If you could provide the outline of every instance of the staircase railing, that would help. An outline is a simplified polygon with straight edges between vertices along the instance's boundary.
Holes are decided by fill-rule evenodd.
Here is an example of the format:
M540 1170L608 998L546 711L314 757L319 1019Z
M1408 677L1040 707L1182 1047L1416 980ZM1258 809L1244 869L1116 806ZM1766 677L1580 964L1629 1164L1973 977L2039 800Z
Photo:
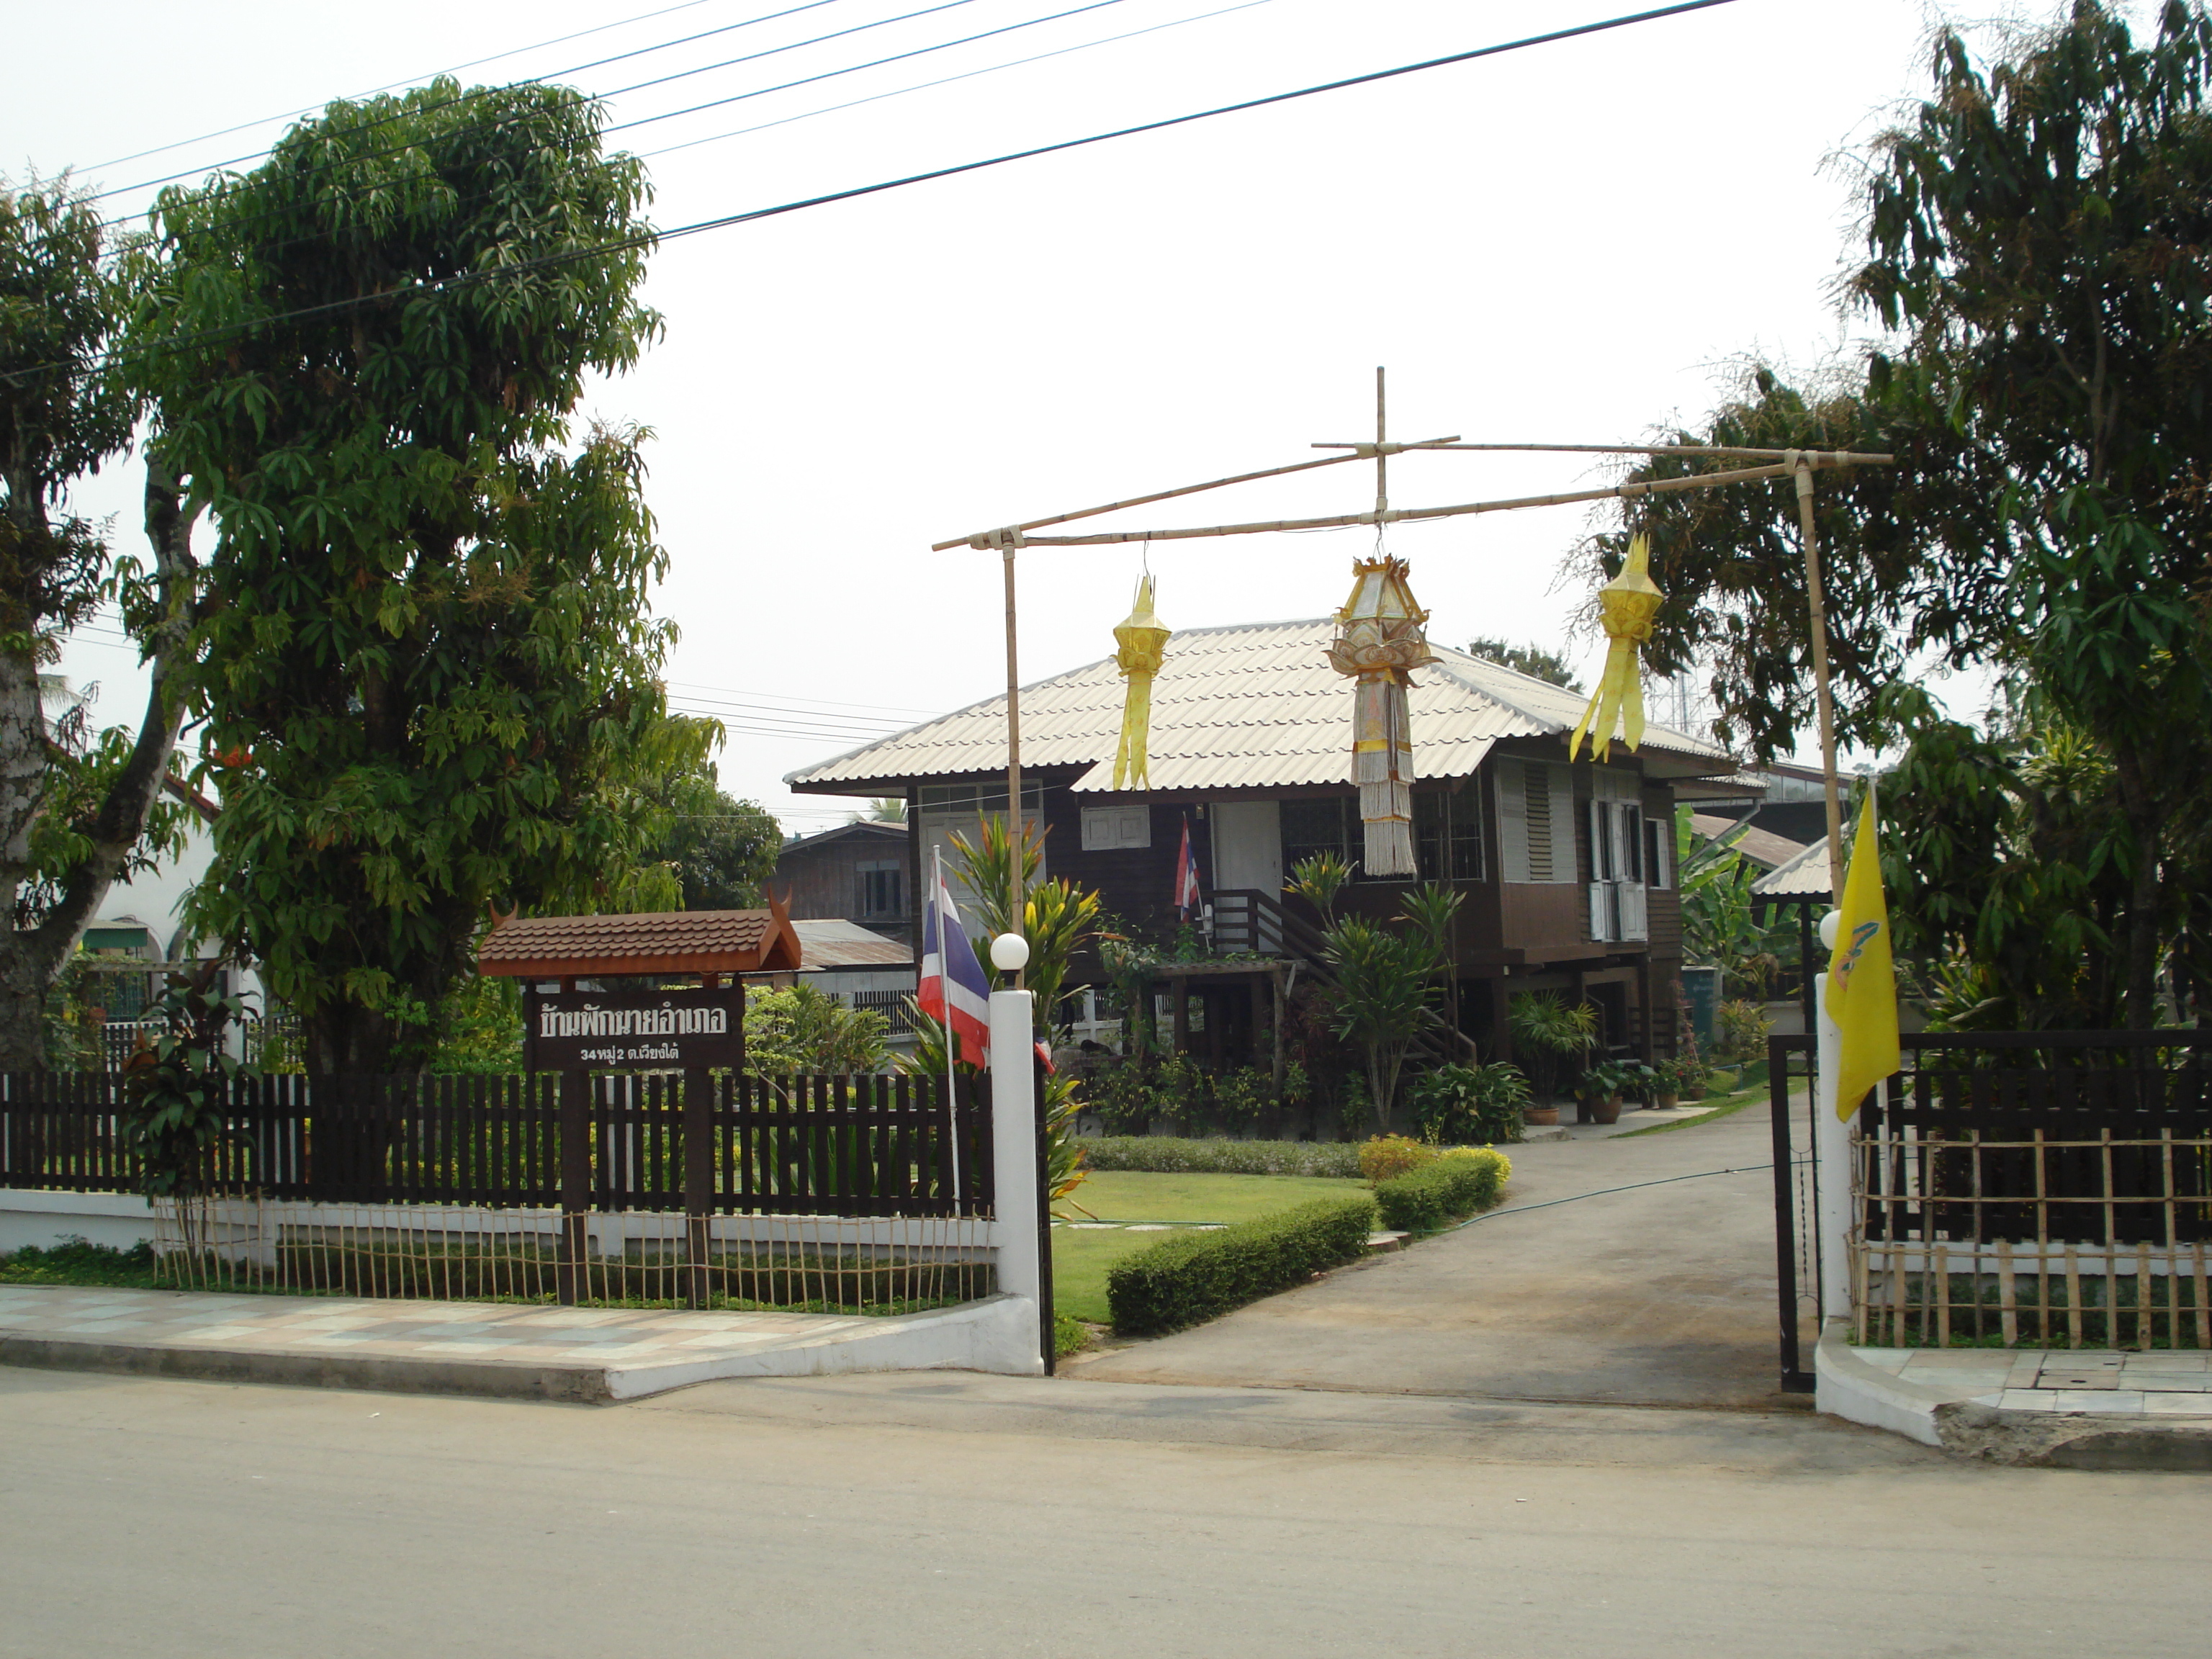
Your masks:
M1327 953L1327 941L1322 931L1286 907L1274 896L1255 890L1221 890L1212 894L1214 948L1223 952L1248 952L1299 963L1302 973L1325 988L1334 988L1340 982ZM1432 1065L1467 1059L1465 1041L1440 1021L1434 1029L1422 1031L1413 1041L1412 1052Z

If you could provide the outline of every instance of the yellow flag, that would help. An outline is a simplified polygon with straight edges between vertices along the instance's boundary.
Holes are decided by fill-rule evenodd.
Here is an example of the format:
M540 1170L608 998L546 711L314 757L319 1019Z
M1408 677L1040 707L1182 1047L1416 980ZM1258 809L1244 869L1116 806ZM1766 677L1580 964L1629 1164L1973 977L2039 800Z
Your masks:
M1891 933L1880 868L1875 793L1870 783L1849 864L1826 993L1826 1009L1839 1028L1838 1114L1847 1121L1873 1087L1899 1070L1900 1048Z

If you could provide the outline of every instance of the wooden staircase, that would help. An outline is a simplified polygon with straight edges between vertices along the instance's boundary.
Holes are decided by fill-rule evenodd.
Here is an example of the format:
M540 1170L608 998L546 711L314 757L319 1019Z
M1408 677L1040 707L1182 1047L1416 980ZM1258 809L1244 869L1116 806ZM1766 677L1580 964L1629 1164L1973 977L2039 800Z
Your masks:
M1216 951L1271 957L1298 963L1301 975L1326 988L1334 988L1340 981L1327 955L1327 942L1321 930L1285 906L1277 896L1255 890L1225 890L1214 892L1212 942ZM1431 1027L1415 1036L1408 1054L1430 1066L1473 1060L1473 1044L1437 1017Z

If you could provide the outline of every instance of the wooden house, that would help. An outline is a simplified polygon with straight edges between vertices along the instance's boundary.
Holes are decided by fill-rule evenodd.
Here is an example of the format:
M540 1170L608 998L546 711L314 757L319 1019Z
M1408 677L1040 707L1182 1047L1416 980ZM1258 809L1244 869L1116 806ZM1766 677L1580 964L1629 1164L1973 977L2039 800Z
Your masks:
M795 921L842 921L905 943L913 933L917 914L906 824L864 819L792 841L781 848L771 884Z
M1044 872L1092 887L1119 921L1164 945L1190 921L1210 957L1162 968L1178 1030L1194 999L1202 1000L1205 1048L1215 1060L1263 1060L1285 990L1297 975L1329 978L1319 952L1321 917L1283 889L1296 861L1324 850L1357 864L1363 840L1352 777L1352 685L1324 658L1334 623L1322 619L1178 631L1152 688L1148 789L1115 792L1111 784L1125 688L1109 658L1023 690L1024 818L1045 829ZM1736 764L1710 741L1652 724L1638 754L1614 744L1606 763L1568 762L1565 739L1583 711L1583 696L1459 652L1439 648L1440 660L1417 672L1410 701L1415 766L1414 829L1419 878L1447 882L1463 895L1453 948L1461 1030L1486 1059L1511 1055L1504 1013L1515 990L1553 990L1599 1006L1609 1049L1648 1056L1672 1052L1681 945L1672 832L1676 801L1705 793ZM999 696L792 774L786 781L803 793L906 798L910 892L948 836L1006 808L1005 701ZM1170 902L1176 859L1187 825L1210 914L1186 920ZM1409 881L1354 879L1337 902L1339 913L1395 914Z

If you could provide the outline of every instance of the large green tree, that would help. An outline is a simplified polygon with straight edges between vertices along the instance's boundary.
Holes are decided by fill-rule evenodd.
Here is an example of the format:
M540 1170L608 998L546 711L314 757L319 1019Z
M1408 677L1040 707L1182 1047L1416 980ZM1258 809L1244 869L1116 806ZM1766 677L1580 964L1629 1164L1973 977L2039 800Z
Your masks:
M1846 295L1887 331L1880 347L1820 395L1805 395L1762 371L1708 429L1726 441L1889 449L1902 464L1821 484L1822 526L1846 733L1884 736L1881 690L1926 660L1997 665L2055 725L2080 734L2112 769L2112 803L2127 832L2111 850L2127 895L2109 921L2124 1019L2144 1026L2159 1015L2159 965L2173 929L2161 859L2201 788L2212 713L2212 638L2204 608L2212 528L2203 458L2212 452L2212 125L2203 106L2212 28L2202 6L2167 0L2146 40L2112 6L2077 0L2059 21L1984 60L1959 31L1939 30L1931 49L1932 93L1874 147L1862 201L1867 256L1846 281ZM1661 667L1701 651L1714 659L1723 720L1765 754L1789 745L1808 715L1806 626L1793 491L1786 485L1639 505L1637 518L1655 531L1655 572L1678 600L1657 641ZM1600 538L1600 563L1617 563L1620 537Z
M126 879L176 843L182 811L161 798L185 712L180 672L187 667L195 579L190 520L164 458L149 467L144 525L153 550L150 566L114 557L101 526L71 509L70 484L112 459L129 445L137 401L106 362L141 270L131 246L111 244L96 210L61 181L32 179L18 189L0 179L0 880L11 901L11 925L0 929L0 1071L33 1070L44 1063L43 1018L48 997L115 880ZM94 728L86 702L59 700L49 668L67 634L110 601L119 603L149 660L150 694L137 727Z
M781 843L781 831L776 818L757 803L736 799L719 789L715 769L710 764L672 776L652 793L664 823L649 856L668 866L680 887L682 908L696 910L757 908L775 866Z
M562 88L530 84L470 93L445 80L403 95L335 106L289 131L257 170L165 193L155 214L166 265L142 308L132 343L158 412L161 443L220 526L201 638L210 750L224 798L215 867L198 896L204 920L258 957L270 991L300 1013L310 1070L377 1072L418 1065L490 910L617 908L655 827L643 796L659 779L698 765L716 728L670 718L657 674L672 631L650 617L647 591L666 564L642 497L644 432L574 422L587 375L626 370L659 327L636 297L650 236L641 164L601 149L599 106Z

